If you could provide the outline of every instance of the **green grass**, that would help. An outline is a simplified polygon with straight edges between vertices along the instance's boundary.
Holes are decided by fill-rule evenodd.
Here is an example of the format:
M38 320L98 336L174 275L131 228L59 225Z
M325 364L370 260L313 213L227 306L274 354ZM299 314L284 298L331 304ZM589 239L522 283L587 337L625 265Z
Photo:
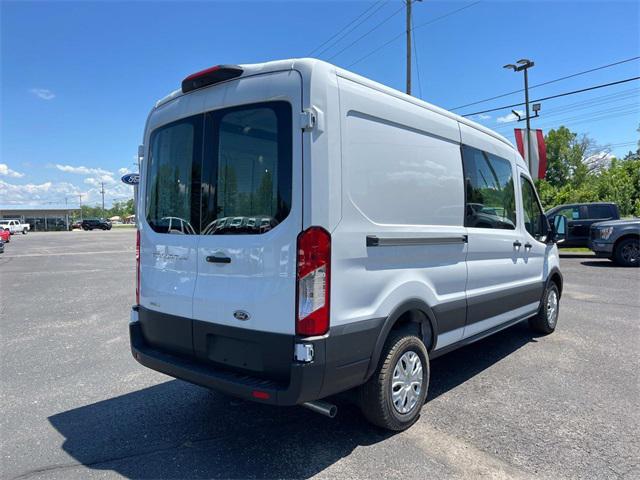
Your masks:
M114 224L113 223L112 228L134 228L137 226L134 224Z
M592 251L588 248L584 247L575 247L571 248L561 248L558 250L562 253L564 252L571 253L589 253Z

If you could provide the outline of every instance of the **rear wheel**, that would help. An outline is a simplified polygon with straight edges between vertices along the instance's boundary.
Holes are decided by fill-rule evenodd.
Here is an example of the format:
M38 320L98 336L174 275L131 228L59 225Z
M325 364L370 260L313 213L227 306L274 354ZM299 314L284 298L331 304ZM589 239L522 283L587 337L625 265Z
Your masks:
M557 324L559 312L559 301L560 297L559 290L555 282L551 281L549 284L543 296L542 304L536 316L529 319L529 324L531 329L536 332L544 334L551 334L555 329Z
M27 234L27 229L25 229L27 228L23 229L22 234L25 235Z
M429 380L429 363L427 350L422 340L412 333L398 331L392 333L385 345L380 360L380 364L370 379L359 389L361 410L366 418L372 423L383 428L396 431L401 431L411 426L418 419L420 411L425 402Z
M627 238L619 242L615 248L613 258L614 262L620 265L628 267L638 267L640 264L640 240L637 238Z

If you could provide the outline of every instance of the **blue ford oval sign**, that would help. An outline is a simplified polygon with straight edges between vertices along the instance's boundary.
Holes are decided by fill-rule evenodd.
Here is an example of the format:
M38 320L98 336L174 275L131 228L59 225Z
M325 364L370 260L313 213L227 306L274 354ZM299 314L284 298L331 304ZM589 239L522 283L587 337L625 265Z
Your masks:
M139 173L130 173L121 177L121 181L126 184L131 185L138 185L139 183L140 177Z

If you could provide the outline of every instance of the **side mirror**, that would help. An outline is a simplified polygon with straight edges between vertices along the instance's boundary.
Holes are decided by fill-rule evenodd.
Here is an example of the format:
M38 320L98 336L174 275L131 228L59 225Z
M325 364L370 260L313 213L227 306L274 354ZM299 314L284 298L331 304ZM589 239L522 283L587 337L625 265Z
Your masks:
M553 242L557 243L561 243L566 240L567 232L567 218L562 215L558 215L553 218L553 231L551 236Z

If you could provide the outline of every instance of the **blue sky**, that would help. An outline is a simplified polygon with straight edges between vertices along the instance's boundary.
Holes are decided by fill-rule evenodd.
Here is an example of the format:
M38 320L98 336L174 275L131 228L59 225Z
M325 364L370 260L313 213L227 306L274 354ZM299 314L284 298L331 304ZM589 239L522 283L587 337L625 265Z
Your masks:
M372 1L290 2L15 2L1 2L1 95L0 204L14 203L44 205L50 202L76 204L78 192L84 194L83 202L95 204L100 200L98 182L105 181L106 203L132 196L130 188L119 182L120 172L135 170L134 160L146 117L154 102L179 86L186 75L215 64L260 62L275 59L305 56L376 2ZM442 1L427 0L413 4L418 67L414 69L414 94L436 105L451 108L522 88L522 76L500 68L525 56L537 64L530 72L531 85L640 55L639 4L635 1L535 1ZM586 93L543 102L541 117L532 124L547 129L563 124L580 133L586 133L602 145L612 145L613 154L622 155L634 147L640 115L639 80ZM319 57L401 90L404 86L404 38L399 38L362 60L358 60L404 31L403 1L390 0L371 8L372 17ZM531 97L537 98L640 75L640 64L637 60L531 90ZM510 108L474 118L512 139L514 123L506 123ZM522 94L516 94L456 111L467 113L522 101ZM424 26L419 26L468 5L464 10ZM384 20L381 26L349 47L353 42Z

